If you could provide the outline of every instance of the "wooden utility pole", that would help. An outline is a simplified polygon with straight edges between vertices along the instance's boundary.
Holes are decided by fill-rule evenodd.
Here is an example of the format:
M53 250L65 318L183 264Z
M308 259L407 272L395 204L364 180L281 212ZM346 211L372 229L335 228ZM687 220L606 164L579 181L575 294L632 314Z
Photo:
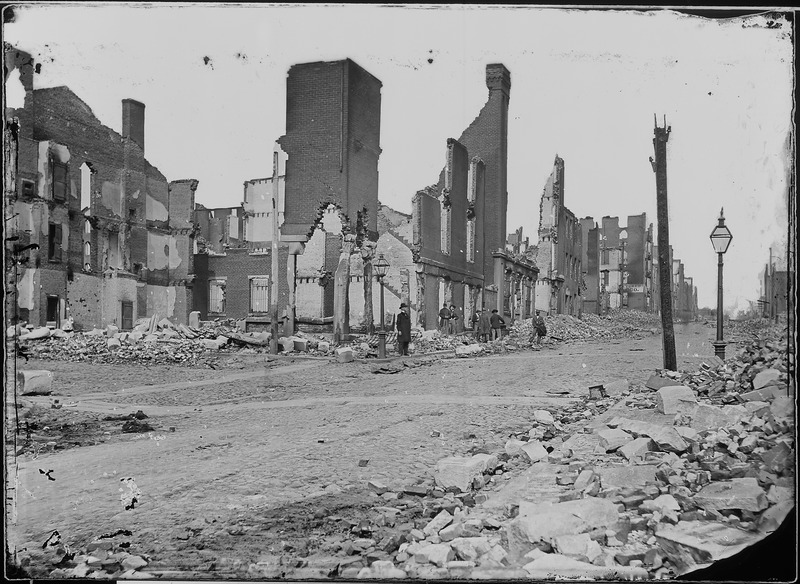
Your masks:
M665 370L677 371L677 364L673 324L672 303L672 267L669 256L669 235L668 214L666 145L672 128L666 125L666 118L664 118L664 128L659 128L654 114L654 139L655 161L651 156L650 161L656 176L657 199L658 255L662 332L663 360Z
M273 160L272 205L271 279L270 328L271 335L270 342L270 354L278 354L278 314L279 292L279 278L278 274L279 268L278 254L279 244L278 203L278 151L273 151Z

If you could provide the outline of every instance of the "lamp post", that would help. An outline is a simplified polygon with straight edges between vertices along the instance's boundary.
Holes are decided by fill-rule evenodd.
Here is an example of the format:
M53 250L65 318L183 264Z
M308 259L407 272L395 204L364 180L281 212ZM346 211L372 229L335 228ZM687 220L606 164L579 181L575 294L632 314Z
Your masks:
M384 292L384 278L388 272L389 264L382 254L380 254L378 260L372 265L380 285L380 329L378 332L379 339L378 348L378 356L381 360L386 358L386 337L387 333L385 327Z
M723 339L723 255L727 250L732 239L732 234L724 222L723 208L721 210L718 225L715 227L710 236L711 241L715 251L718 255L718 283L717 306L717 320L716 339L713 343L715 354L719 358L724 360L725 356L725 347L727 343Z

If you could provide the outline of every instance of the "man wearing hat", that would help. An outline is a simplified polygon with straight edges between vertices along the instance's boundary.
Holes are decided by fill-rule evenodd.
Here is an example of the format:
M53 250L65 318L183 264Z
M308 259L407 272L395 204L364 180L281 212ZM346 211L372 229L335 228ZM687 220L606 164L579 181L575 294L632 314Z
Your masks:
M396 328L398 332L397 337L400 355L408 355L408 349L411 338L411 323L408 305L404 301L400 305L400 312L397 317L396 322Z

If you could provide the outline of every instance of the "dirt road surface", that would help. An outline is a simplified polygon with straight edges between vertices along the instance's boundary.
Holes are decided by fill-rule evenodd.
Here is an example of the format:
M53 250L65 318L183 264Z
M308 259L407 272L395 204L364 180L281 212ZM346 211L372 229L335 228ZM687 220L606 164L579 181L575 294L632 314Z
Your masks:
M371 362L339 364L325 360L269 360L263 355L232 358L222 370L164 367L116 366L30 361L22 369L49 369L54 373L53 395L24 398L45 409L57 398L62 407L52 411L54 428L38 426L32 434L51 432L67 420L81 420L96 430L93 437L70 444L64 435L39 449L18 455L17 519L7 536L11 546L43 541L56 529L70 546L78 549L103 533L129 529L131 548L151 559L147 571L158 575L196 578L245 577L247 565L265 554L319 545L320 539L335 533L339 516L356 518L377 502L365 485L375 479L394 489L428 480L438 459L477 450L500 451L512 432L529 429L533 409L558 409L586 394L589 385L622 379L641 385L663 362L660 336L641 339L552 345L539 351L524 350L501 355L462 359L408 359L408 366L397 374L375 374ZM713 329L696 324L675 325L679 368L695 367L712 356ZM153 431L122 434L120 416L141 410ZM142 494L134 509L124 510L120 498L124 477L132 477ZM186 534L189 525L203 525L191 539ZM496 476L498 487L514 475Z

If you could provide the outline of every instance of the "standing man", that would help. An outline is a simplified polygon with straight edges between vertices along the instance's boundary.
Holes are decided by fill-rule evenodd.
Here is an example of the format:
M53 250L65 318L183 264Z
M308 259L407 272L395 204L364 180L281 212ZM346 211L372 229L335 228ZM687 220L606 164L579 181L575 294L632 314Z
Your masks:
M449 335L451 313L447 306L447 303L445 302L439 312L439 329L441 334L445 335Z
M411 322L408 305L405 303L400 303L400 312L399 312L396 319L396 328L398 332L397 338L398 342L400 355L405 356L409 355L408 350L409 344L411 340Z
M493 309L492 314L490 319L491 327L491 340L495 340L501 338L501 330L505 325L505 321L499 314L497 309Z
M491 328L491 321L490 316L488 310L484 308L480 313L479 330L479 337L482 342L487 342L490 340Z
M456 306L451 304L450 308L451 316L451 334L459 334L462 330L462 322L463 320L460 311Z
M471 329L473 330L476 340L480 341L481 337L479 327L480 320L481 316L481 312L479 310L475 310L473 314L470 319Z

